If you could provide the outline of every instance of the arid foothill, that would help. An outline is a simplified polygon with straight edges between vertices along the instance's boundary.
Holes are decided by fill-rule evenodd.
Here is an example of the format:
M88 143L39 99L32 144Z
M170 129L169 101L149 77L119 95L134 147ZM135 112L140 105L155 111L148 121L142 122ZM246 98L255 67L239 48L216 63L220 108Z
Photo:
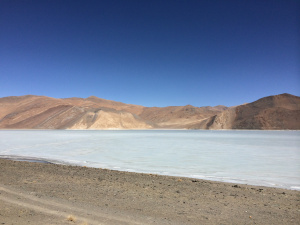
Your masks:
M15 96L0 98L0 128L3 129L247 129L270 130L282 130L287 129L296 130L300 129L300 97L289 94L281 94L272 96L265 97L253 102L231 107L227 107L222 105L211 107L212 106L196 107L191 105L181 106L157 107L147 107L108 100L92 96L87 98L68 98L60 99L43 96L25 95L27 96Z

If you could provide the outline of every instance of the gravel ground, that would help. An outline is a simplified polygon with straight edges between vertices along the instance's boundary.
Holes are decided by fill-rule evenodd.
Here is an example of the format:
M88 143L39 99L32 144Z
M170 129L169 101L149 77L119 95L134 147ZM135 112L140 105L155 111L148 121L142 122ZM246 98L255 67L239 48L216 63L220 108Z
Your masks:
M125 172L115 171L104 169L82 167L0 159L0 224L118 224L236 224L300 224L300 191L210 181L195 179Z

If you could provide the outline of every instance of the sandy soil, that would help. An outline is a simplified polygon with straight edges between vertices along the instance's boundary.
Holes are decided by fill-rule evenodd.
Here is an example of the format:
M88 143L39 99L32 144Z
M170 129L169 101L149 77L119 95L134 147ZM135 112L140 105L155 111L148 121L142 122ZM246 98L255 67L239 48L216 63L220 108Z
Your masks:
M240 224L300 224L300 192L289 190L209 181L175 177L171 177L114 171L103 169L48 164L0 159L0 224L109 224Z

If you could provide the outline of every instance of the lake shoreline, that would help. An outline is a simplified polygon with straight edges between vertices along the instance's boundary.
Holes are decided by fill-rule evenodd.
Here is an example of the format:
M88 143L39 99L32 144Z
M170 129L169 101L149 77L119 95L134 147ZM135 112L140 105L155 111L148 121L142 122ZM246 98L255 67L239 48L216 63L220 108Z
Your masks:
M53 164L69 166L74 166L85 167L102 169L106 169L114 171L125 172L133 173L148 174L154 174L159 176L178 177L193 179L197 179L211 181L227 183L232 184L240 184L256 186L274 188L276 188L288 190L293 190L300 191L300 187L299 186L295 186L287 187L270 185L260 184L253 184L244 182L240 180L236 180L225 178L220 179L222 178L217 179L201 177L197 176L189 176L169 174L163 174L152 172L130 171L132 170L123 170L119 168L115 168L95 167L87 165L83 165L79 163L73 163L66 161L52 159L33 157L20 156L8 155L0 155L0 159L4 159L16 161L21 161L32 162L49 164Z
M211 181L188 178L126 172L104 169L85 167L10 160L0 158L0 194L1 210L0 220L7 223L28 224L73 224L67 219L66 214L70 214L77 218L77 223L84 222L88 224L96 224L101 222L105 224L233 224L300 224L300 192L291 190Z

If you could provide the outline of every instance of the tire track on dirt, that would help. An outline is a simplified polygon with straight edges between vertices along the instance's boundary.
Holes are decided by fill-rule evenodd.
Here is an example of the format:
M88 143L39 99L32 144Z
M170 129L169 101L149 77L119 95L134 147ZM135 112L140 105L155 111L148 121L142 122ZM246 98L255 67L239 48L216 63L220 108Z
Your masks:
M136 224L136 225L140 224L133 221L129 221L128 219L124 218L116 218L115 216L105 215L103 213L89 210L86 210L82 208L76 207L70 204L62 204L55 201L36 197L32 195L14 191L4 186L0 185L0 201L2 201L37 211L45 214L52 215L58 218L65 219L65 220L71 215L76 218L76 222L83 223L91 225L99 225L122 224Z

